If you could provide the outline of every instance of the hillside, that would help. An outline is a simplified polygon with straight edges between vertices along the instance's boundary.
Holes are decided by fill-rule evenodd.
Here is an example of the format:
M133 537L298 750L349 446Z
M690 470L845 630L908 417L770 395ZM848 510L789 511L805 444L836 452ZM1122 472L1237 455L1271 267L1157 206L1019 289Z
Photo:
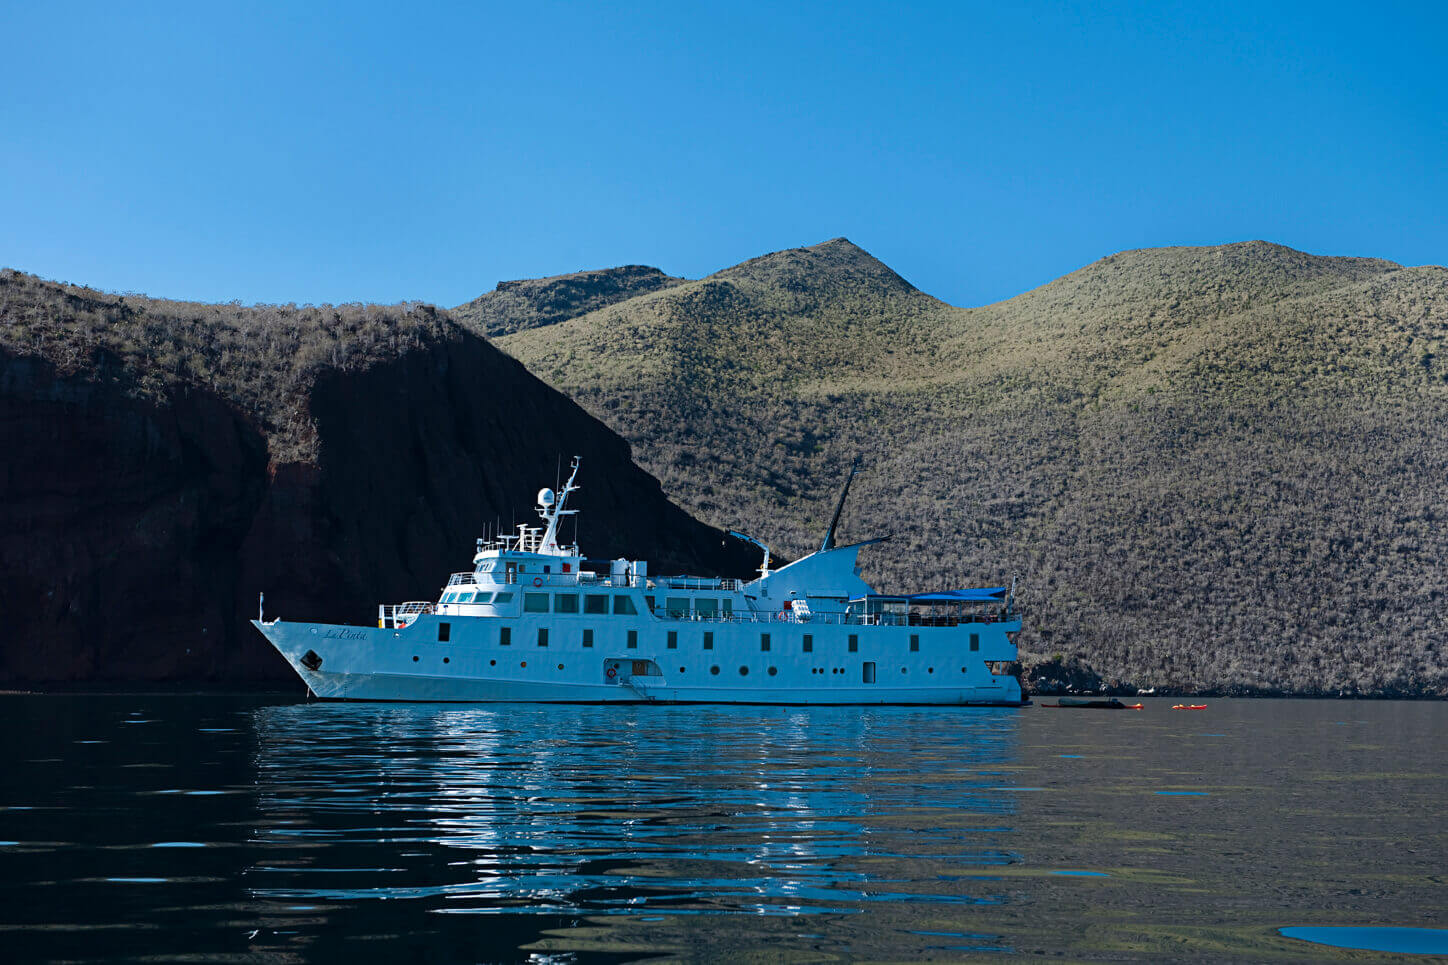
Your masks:
M548 325L597 310L626 299L683 283L684 279L667 276L657 268L632 265L611 269L587 271L539 279L500 281L494 290L453 309L452 315L479 333L493 337Z
M0 271L0 428L8 450L0 469L0 603L7 625L0 651L0 686L60 681L267 680L299 687L294 674L247 623L264 589L269 616L369 623L378 602L433 598L449 572L469 566L473 538L489 527L527 518L538 486L555 482L560 459L581 455L581 540L591 555L649 558L667 571L748 573L753 555L668 502L658 483L632 463L627 443L489 344L428 305L329 307L205 305L108 294Z
M846 537L898 534L894 544L867 554L866 576L895 591L1019 577L1029 622L1021 644L1029 658L1074 654L1122 683L1193 690L1448 694L1444 604L1448 597L1448 368L1441 354L1448 334L1448 271L1369 259L1318 257L1264 242L1123 252L1002 303L957 309L920 293L858 247L838 240L782 253L499 340L500 345L633 442L635 454L673 496L711 523L743 527L793 555L817 542L844 467L858 454L867 472L857 482Z

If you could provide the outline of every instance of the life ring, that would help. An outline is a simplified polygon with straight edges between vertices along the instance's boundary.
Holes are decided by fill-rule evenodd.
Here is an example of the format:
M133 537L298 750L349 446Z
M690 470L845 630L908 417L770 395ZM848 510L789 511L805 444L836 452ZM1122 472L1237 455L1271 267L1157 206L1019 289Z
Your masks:
M535 577L532 582L533 587L540 587L543 585L543 581L541 577Z
M617 669L613 667L609 667L606 672L606 676L610 679L612 679L617 676Z

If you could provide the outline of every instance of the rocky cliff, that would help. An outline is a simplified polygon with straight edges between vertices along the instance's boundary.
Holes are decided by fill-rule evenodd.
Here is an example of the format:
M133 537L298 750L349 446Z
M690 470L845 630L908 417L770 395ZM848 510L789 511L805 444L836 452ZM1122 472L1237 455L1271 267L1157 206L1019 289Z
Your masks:
M579 540L591 556L650 558L656 570L745 574L755 565L754 552L693 519L666 499L657 481L633 464L625 441L483 340L445 319L428 319L423 332L337 365L298 321L294 333L313 363L287 373L256 364L258 358L224 332L210 334L228 345L230 378L201 378L202 362L166 364L138 333L150 332L167 343L195 307L69 289L10 272L0 279L0 434L9 450L0 462L0 609L7 627L0 646L0 686L69 681L294 681L291 671L248 624L264 589L268 616L371 622L378 602L434 598L449 572L469 568L474 538L487 526L530 518L535 490L556 481L560 460L582 456ZM219 328L243 329L259 310L232 307L213 320ZM83 313L65 307L74 297L86 300Z

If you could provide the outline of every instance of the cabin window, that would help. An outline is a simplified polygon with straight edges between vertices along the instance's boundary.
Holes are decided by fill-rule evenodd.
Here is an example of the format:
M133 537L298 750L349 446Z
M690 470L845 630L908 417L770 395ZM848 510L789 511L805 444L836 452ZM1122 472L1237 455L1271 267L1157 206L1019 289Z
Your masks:
M655 596L650 595L646 595L644 599L647 610L651 613L655 612L656 602Z
M608 613L608 596L600 594L586 594L584 600L584 613L589 614L602 615Z
M556 594L554 600L554 612L576 614L579 606L577 594Z
M613 613L616 615L637 615L637 611L630 596L622 595L616 595L613 599Z
M500 633L499 641L501 646L509 646L511 643L511 628L506 626L500 628L499 635Z
M813 651L813 638L811 634L806 634L803 636L802 647L802 652L809 653Z
M543 565L543 573L547 574L551 573L551 565Z
M698 617L711 619L715 617L718 611L718 601L711 598L696 598L694 601L694 612Z
M762 633L760 636L760 650L765 653L771 649L771 637L769 633Z
M910 652L918 652L920 648L920 639L918 634L912 634L910 637Z
M722 600L721 601L722 613L726 616L732 615L732 600L727 598Z
M849 652L858 652L858 634L850 634L848 638L848 648Z
M501 605L512 602L513 592L499 592L494 600L494 605Z
M979 651L979 633L970 633L970 651Z
M585 628L582 632L582 646L585 648L592 648L594 644L594 631L590 628Z
M446 622L439 622L437 629L437 638L439 642L448 642L450 638L450 623Z
M666 615L675 618L681 618L689 616L690 610L690 602L688 598L666 598Z
M862 682L866 684L872 684L876 682L876 664L873 662L864 662L862 666Z
M549 612L549 598L547 593L524 593L524 612L529 613L545 613Z
M637 630L629 630L627 633L627 647L631 649L637 649L638 634Z
M678 632L670 630L667 635L667 649L677 649Z
M493 598L493 594L489 592L479 591L475 594L475 601L477 602L486 604L491 602Z
M714 649L714 635L712 631L706 631L703 636L703 650L710 650Z
M548 628L538 628L537 645L540 647L548 647Z

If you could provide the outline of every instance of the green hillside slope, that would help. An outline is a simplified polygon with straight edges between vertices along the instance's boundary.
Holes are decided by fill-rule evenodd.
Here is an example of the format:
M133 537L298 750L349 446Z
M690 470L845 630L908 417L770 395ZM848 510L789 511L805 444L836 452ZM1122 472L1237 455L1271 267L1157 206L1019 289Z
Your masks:
M1000 304L956 309L917 291L858 247L840 240L770 256L498 342L634 443L635 454L675 498L714 524L742 526L795 555L817 543L834 491L851 458L863 460L845 536L897 535L896 542L866 554L866 576L898 591L1020 578L1029 617L1022 650L1031 655L1078 654L1106 675L1138 685L1195 689L1448 694L1443 614L1448 594L1448 363L1448 271L1369 259L1317 257L1266 243L1124 252Z

